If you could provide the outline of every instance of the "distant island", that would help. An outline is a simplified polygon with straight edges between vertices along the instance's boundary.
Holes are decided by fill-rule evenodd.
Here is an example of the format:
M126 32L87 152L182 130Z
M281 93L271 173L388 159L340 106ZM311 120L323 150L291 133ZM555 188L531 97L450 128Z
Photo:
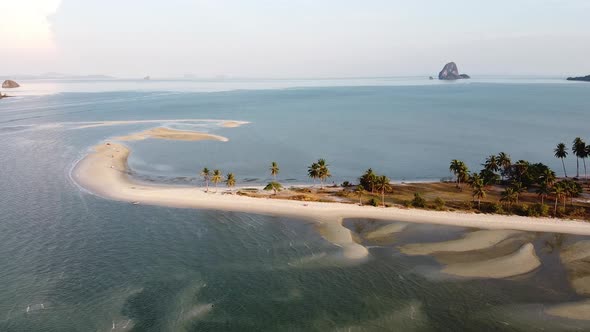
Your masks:
M577 81L590 82L590 75L586 75L588 76L578 77L568 77L567 80L570 81Z
M11 88L17 88L21 86L16 82L12 80L5 80L2 85L2 88L8 89Z
M446 64L438 76L439 80L450 80L465 79L469 79L470 77L469 75L465 74L459 74L458 68L456 64L453 62L451 62Z

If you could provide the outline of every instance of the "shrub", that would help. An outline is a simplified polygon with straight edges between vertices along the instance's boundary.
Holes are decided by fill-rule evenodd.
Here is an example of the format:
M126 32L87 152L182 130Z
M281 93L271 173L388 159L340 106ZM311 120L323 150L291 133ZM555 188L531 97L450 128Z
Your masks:
M371 198L368 203L368 205L376 207L379 206L379 201L375 198Z
M420 193L415 193L414 195L414 199L412 200L412 204L414 207L423 208L426 206L426 201Z
M434 205L436 210L444 210L446 204L444 200L439 197L437 197L434 201Z
M493 203L491 206L491 209L492 213L499 214L505 214L506 212L501 204L497 203Z
M549 214L549 206L548 206L544 204L537 203L533 205L527 210L527 216L536 217L544 216L548 216Z
M585 217L586 213L586 209L582 207L577 207L579 208L575 208L571 213L570 211L570 216L573 217L578 218Z
M529 208L527 204L522 204L520 205L514 205L513 207L513 211L516 215L523 216L529 216Z
M344 181L341 186L347 188L347 187L351 187L353 185L348 181Z

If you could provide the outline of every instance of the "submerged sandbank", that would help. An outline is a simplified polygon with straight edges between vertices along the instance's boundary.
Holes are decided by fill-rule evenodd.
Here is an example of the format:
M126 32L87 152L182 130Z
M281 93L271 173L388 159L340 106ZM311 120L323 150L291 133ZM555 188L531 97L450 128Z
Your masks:
M150 129L140 132L114 138L114 140L123 141L133 141L144 140L149 138L158 139L184 141L189 141L212 140L224 142L228 141L227 137L205 133L190 131L180 130L162 127Z
M428 255L439 252L464 252L484 249L492 247L501 242L514 235L520 234L522 232L511 230L481 230L468 233L463 237L459 239L441 242L429 243L418 243L405 245L400 247L401 252L408 255Z
M586 300L586 301L567 303L562 304L551 307L545 310L546 313L553 316L571 319L584 320L590 320L590 300Z
M475 278L506 278L525 274L535 270L541 265L541 263L535 252L534 246L530 243L527 243L514 253L505 256L482 261L466 263L460 263L447 265L442 271L444 273L457 276Z
M142 124L148 124L153 123L157 124L168 123L211 123L216 124L222 127L232 128L237 127L248 124L250 123L246 121L227 120L207 119L162 119L160 120L126 120L104 121L71 122L65 122L59 124L68 125L75 125L77 129L83 129L100 127L111 126L123 125Z
M115 143L104 143L97 146L75 166L72 176L76 183L91 192L103 197L128 202L138 202L142 204L187 208L215 209L271 215L281 215L308 218L314 220L331 220L338 223L344 218L367 218L419 223L439 224L489 229L505 229L590 235L590 223L546 218L529 218L525 217L431 211L395 208L385 208L338 203L310 202L245 197L236 195L224 195L220 193L205 193L202 188L142 184L128 176L127 159L131 151L124 145Z

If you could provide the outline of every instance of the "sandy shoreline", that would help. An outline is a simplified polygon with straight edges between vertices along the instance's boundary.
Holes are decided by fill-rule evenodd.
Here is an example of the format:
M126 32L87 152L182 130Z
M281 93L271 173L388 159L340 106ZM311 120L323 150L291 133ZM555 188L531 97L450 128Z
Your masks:
M236 195L226 195L219 193L205 193L202 188L198 188L142 184L129 177L127 162L130 150L122 144L112 143L105 143L97 146L73 168L72 177L80 186L91 192L103 197L126 202L137 202L143 204L185 208L211 209L271 215L280 215L339 223L344 218L365 218L400 221L405 222L449 225L487 229L505 229L590 235L590 223L576 221L544 218L530 218L526 217L431 211L414 209L384 208L338 203L306 202L245 197Z

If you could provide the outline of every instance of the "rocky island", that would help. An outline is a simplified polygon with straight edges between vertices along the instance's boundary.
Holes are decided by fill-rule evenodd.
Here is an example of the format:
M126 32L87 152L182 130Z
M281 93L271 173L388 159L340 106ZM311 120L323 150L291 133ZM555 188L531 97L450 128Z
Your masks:
M578 77L568 77L567 80L570 81L577 81L590 82L590 75L586 75L588 76Z
M456 64L453 62L451 62L446 64L438 76L439 80L451 80L464 79L468 79L471 77L465 74L459 74L458 68Z
M2 84L2 88L8 89L9 88L17 88L21 86L16 82L12 80L5 80Z

